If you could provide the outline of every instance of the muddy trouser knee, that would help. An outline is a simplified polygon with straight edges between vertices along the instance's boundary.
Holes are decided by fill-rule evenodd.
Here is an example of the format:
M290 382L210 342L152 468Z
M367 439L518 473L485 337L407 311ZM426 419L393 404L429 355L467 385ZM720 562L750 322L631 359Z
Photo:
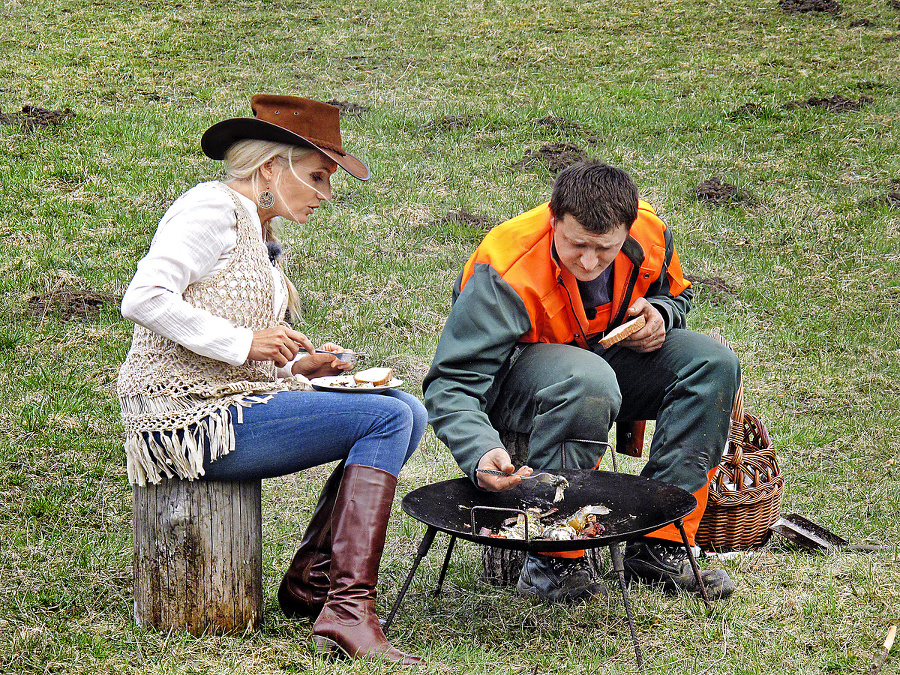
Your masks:
M606 442L610 428L618 413L621 401L616 375L604 359L590 351L573 346L539 343L522 347L502 381L489 415L495 427L529 435L529 450L528 465L535 469L593 468L604 448L594 443L579 443L578 439Z
M692 541L705 506L709 476L719 463L727 442L734 397L740 382L740 364L733 352L713 338L689 330L675 329L668 333L662 347L648 354L640 354L623 347L615 347L600 353L617 374L622 398L619 420L656 419L656 425L649 452L649 459L640 475L675 485L695 494L698 499L698 511L685 518L685 527ZM680 535L674 527L652 535L680 542Z

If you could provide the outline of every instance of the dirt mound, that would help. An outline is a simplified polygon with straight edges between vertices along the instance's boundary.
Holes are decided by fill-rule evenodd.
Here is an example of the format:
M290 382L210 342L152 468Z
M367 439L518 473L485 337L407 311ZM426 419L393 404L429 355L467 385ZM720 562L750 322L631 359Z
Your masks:
M825 12L837 16L841 14L843 10L842 6L835 0L780 0L781 9L786 13Z
M738 296L738 291L736 287L719 277L701 277L690 275L685 275L685 278L693 284L700 286L700 293L711 305L723 305L729 298Z
M820 107L824 108L830 112L840 112L860 110L864 106L873 102L873 98L869 96L862 96L857 100L838 94L825 98L811 97L808 99L795 101L788 103L783 106L784 109L790 109L810 107Z
M485 231L492 229L496 225L496 221L486 216L477 215L470 212L465 209L461 209L457 211L451 211L438 221L439 225L454 223L466 224Z
M765 106L755 103L749 102L728 113L727 117L730 119L736 119L749 117L753 117L757 118L765 116L771 113L770 109Z
M900 190L893 190L883 195L873 197L865 201L863 205L869 207L881 207L882 205L886 205L892 209L900 209Z
M75 114L71 109L67 108L63 110L51 110L25 105L20 113L4 113L0 112L0 124L20 124L25 130L29 130L39 127L47 127L56 126L75 118Z
M81 289L66 285L61 286L49 292L33 296L28 299L26 311L29 315L42 319L48 314L55 314L64 319L78 318L93 319L97 317L102 306L113 310L120 304L121 298L113 294Z
M552 173L556 174L572 164L587 159L588 155L579 147L566 143L553 143L544 145L539 150L529 152L519 161L512 164L509 169L516 170L528 168L538 165L543 165Z
M749 195L735 186L723 181L719 177L715 177L702 181L695 189L695 196L698 201L711 205L719 206L743 202L749 200Z
M468 128L472 126L477 118L473 115L448 115L437 119L422 126L424 130L450 130L455 129Z
M364 113L369 112L371 108L351 102L340 101L334 99L326 101L326 103L338 108L342 115L355 116L360 117Z
M539 127L545 127L553 131L577 135L582 137L589 142L595 143L600 140L594 131L589 127L577 121L565 118L550 115L545 117L532 120L532 124Z

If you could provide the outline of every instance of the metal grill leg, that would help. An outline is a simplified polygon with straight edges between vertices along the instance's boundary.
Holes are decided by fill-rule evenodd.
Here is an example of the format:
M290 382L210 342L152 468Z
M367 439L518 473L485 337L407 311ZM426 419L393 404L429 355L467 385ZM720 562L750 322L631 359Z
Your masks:
M635 652L637 666L639 671L643 673L643 657L636 630L633 612L630 600L630 596L624 574L624 561L622 552L619 543L609 545L609 548L614 570L617 574L622 595Z
M412 567L403 585L387 618L383 623L383 632L386 634L404 597L419 565L433 543L435 536L438 530L434 526L429 526L421 542L415 559Z
M700 589L702 597L708 609L710 608L710 601L697 563L684 528L683 520L679 518L674 523L679 530L696 580Z
M433 593L436 598L441 592L445 576L457 537L455 535L451 535L450 541L448 547L440 573L437 585Z

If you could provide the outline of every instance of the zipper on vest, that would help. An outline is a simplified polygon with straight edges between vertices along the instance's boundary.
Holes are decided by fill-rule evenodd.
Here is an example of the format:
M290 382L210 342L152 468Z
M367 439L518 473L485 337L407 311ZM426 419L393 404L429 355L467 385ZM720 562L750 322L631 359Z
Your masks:
M563 280L562 275L560 275L556 278L566 293L569 303L571 312L581 333L576 333L575 336L576 342L579 342L579 346L587 348L586 334L574 309L574 304L570 293Z

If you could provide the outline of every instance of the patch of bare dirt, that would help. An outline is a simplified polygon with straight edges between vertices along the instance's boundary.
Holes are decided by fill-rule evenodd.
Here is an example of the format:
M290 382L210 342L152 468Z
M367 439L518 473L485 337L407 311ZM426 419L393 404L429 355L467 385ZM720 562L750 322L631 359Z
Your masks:
M461 209L457 211L451 211L438 221L439 225L454 223L466 224L485 231L492 229L496 224L495 220L485 216L474 214L465 209Z
M888 3L890 7L896 10L900 10L900 0L892 0Z
M747 193L730 184L723 181L718 177L713 177L698 184L695 190L695 195L697 200L709 205L719 206L749 201L750 197Z
M858 20L850 21L849 28L862 27L871 27L875 25L871 20L865 19Z
M472 127L477 118L473 115L449 115L436 119L422 126L424 130L448 130L466 128Z
M549 115L545 117L532 120L532 124L536 126L549 128L554 131L579 135L589 142L596 143L601 139L587 126L574 120Z
M0 110L0 124L17 124L22 126L24 130L31 130L37 127L47 127L56 126L75 118L75 113L69 108L62 110L51 110L27 105L18 113L4 113Z
M325 102L328 104L338 108L342 115L361 117L365 113L369 112L371 108L366 106L350 102L342 101L332 99Z
M793 101L784 105L783 109L790 109L812 107L819 107L824 108L830 112L840 112L860 110L864 106L872 103L875 100L869 96L862 96L857 100L838 94L833 96L824 98L814 97L804 100Z
M865 206L878 207L886 205L892 209L900 209L900 190L892 190L883 195L872 197L864 203Z
M519 161L512 164L509 169L516 170L528 168L538 165L544 165L553 175L573 164L588 159L588 155L577 146L566 143L550 143L542 146L539 150L529 152Z
M786 13L825 12L837 16L841 14L843 10L842 5L835 0L780 0L781 9Z
M685 275L685 278L693 284L700 287L700 291L706 300L710 304L719 306L724 304L730 298L739 296L737 287L718 276L710 277L702 277L691 275Z
M26 311L30 315L41 319L50 314L55 314L64 319L79 318L92 320L98 316L101 308L115 309L121 303L121 298L115 294L98 292L87 289L82 289L63 284L51 291L33 296L28 299Z
M730 119L736 119L748 117L761 117L767 114L768 110L765 106L752 102L748 102L731 111L727 116Z

